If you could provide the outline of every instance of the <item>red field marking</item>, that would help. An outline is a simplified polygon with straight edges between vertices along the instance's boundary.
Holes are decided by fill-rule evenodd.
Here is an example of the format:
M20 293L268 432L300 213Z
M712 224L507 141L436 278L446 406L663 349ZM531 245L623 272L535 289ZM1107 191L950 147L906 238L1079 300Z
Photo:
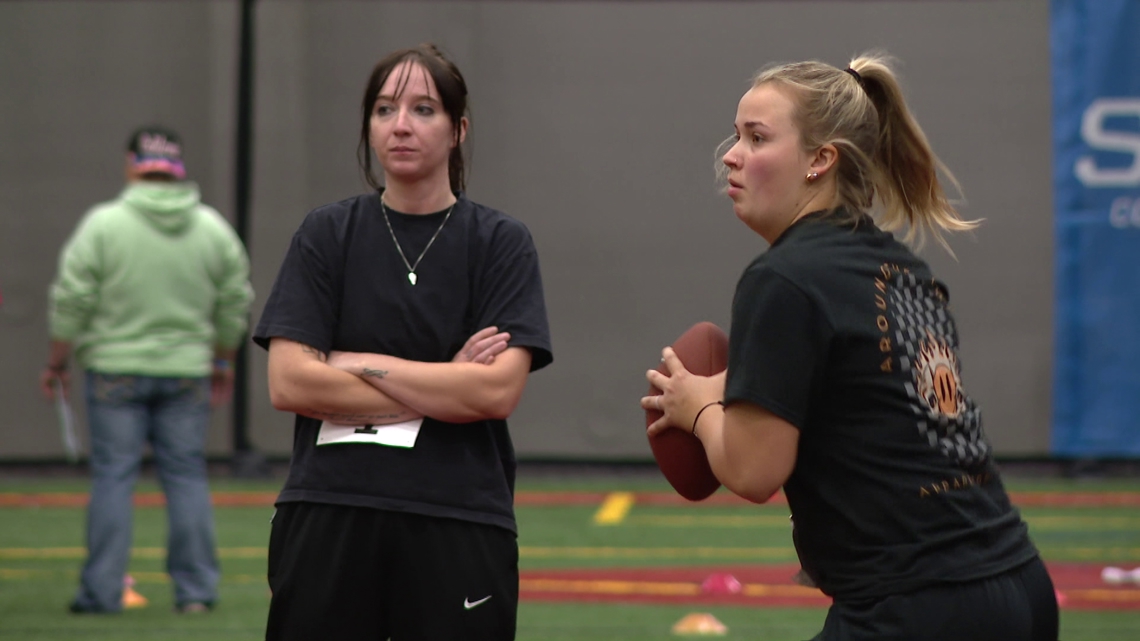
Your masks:
M514 499L514 505L539 506L582 505L598 505L602 503L608 494L607 492L561 491L516 491Z
M816 589L797 585L791 580L799 566L783 564L703 567L541 570L522 572L520 578L520 598L524 600L560 602L565 601L708 605L744 605L756 607L828 607L831 600ZM1105 585L1100 577L1101 564L1049 563L1048 567L1056 588L1063 598L1062 609L1102 611L1107 610L1140 610L1140 588ZM700 585L712 573L729 573L744 585L739 594L714 595L701 593Z
M1009 493L1012 503L1018 507L1140 507L1140 492L1121 491L1093 492L1022 491ZM634 494L636 505L672 506L736 506L753 505L748 501L727 491L720 491L700 502L692 502L672 492L638 492ZM598 505L608 496L605 492L531 492L521 491L516 494L515 505ZM787 505L786 498L782 491L772 497L765 505Z
M751 502L727 491L719 491L706 499L698 502L689 501L677 494L667 492L635 493L635 504L666 506L735 506L756 505ZM767 505L786 505L786 498L781 490L764 504Z
M87 493L77 492L21 493L0 492L0 508L29 507L86 507L89 497ZM583 505L599 505L604 501L608 492L563 492L521 491L515 495L515 505L538 506ZM217 506L272 506L276 498L277 492L240 492L222 491L211 493L213 504ZM160 507L165 505L164 496L158 492L139 492L134 495L134 506L139 507ZM646 503L653 504L658 494L664 498L665 493L642 494L648 498ZM676 496L677 504L688 503L683 498ZM700 504L712 504L707 501Z
M1011 502L1016 506L1045 507L1135 507L1140 506L1140 492L1117 491L1101 492L1060 492L1028 491L1026 492L1009 492Z
M796 585L790 580L799 568L795 565L749 565L729 567L701 567L545 570L522 572L520 578L520 599L531 601L568 601L711 605L746 605L760 607L827 607L832 601L816 589ZM700 584L713 572L729 572L743 584L742 593L717 595L701 594Z
M1136 586L1112 586L1105 583L1100 576L1105 564L1073 563L1046 563L1057 590L1063 595L1063 609L1096 610L1140 610L1140 589Z
M1019 491L1009 492L1010 500L1017 507L1140 507L1140 492L1120 491L1096 492ZM635 494L635 503L645 505L713 505L717 506L730 505L750 505L749 501L728 492L721 491L700 502L691 502L678 495L666 492L644 493ZM765 504L770 505L787 505L786 497L781 490Z
M1140 492L1062 492L1031 491L1009 493L1015 505L1025 507L1140 507ZM88 500L87 493L72 492L26 493L0 492L0 508L25 507L85 507ZM515 496L515 506L600 505L608 495L606 492L564 491L518 491ZM670 506L744 506L753 504L733 494L721 491L700 502L691 502L672 492L639 492L634 494L635 505ZM277 492L245 492L224 491L211 493L215 506L271 506L276 498ZM156 492L141 492L134 495L134 504L139 507L159 507L165 505L163 494ZM767 505L786 505L786 497L780 491L768 501Z

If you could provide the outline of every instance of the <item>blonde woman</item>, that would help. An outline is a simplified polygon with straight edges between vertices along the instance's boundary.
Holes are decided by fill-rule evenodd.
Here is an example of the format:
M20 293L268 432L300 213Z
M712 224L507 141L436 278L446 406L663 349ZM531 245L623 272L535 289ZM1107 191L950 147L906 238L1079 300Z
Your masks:
M721 177L737 218L771 245L745 269L734 296L727 372L710 379L689 374L669 347L662 353L670 375L649 371L648 380L663 391L664 415L648 432L677 428L691 431L702 441L715 476L734 493L761 504L783 487L794 519L793 539L806 575L834 600L819 639L1056 641L1058 614L1052 582L998 476L977 408L961 375L957 331L948 307L948 291L920 258L889 232L919 243L928 235L945 245L944 234L973 228L978 223L961 219L946 195L937 172L943 169L909 110L886 58L870 55L855 58L845 70L817 62L789 63L762 71L738 104L733 137L723 146ZM655 398L645 397L643 408L655 406Z

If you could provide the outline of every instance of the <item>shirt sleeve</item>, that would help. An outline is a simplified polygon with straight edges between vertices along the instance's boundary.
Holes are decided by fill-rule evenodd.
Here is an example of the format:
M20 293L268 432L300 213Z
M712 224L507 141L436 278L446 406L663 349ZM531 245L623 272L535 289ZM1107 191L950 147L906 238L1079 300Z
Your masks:
M99 300L102 268L98 226L93 213L89 213L81 222L60 253L57 276L49 291L49 329L52 340L71 341L85 331L93 315Z
M826 356L832 332L820 309L803 290L768 266L754 265L745 272L738 284L733 303L725 393L725 404L742 401L759 405L803 431L813 400L821 384Z
M253 299L253 292L249 280L249 261L247 253L241 241L229 223L219 213L208 209L208 214L213 218L220 238L220 249L217 270L214 276L214 283L217 292L213 317L216 345L227 349L237 347L248 327L248 317L250 304Z
M267 350L272 338L279 337L305 344L327 354L332 348L339 318L342 291L343 271L342 247L337 241L332 225L327 216L318 216L317 211L309 215L295 234L281 266L253 336L253 341Z
M547 315L537 251L529 232L521 222L511 220L501 223L493 236L478 280L473 303L476 329L494 326L511 334L509 345L528 347L532 353L531 371L535 371L550 364L553 360Z

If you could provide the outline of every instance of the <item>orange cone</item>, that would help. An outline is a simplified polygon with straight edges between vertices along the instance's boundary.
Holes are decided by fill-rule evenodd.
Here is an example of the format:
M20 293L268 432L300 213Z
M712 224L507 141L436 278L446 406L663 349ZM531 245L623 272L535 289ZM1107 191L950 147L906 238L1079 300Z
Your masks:
M122 597L122 605L124 609L134 609L146 607L148 604L148 599L133 589L135 581L130 575L126 575L124 579L124 589Z
M721 636L727 634L728 630L726 626L709 613L691 613L679 620L672 628L672 634L686 636Z

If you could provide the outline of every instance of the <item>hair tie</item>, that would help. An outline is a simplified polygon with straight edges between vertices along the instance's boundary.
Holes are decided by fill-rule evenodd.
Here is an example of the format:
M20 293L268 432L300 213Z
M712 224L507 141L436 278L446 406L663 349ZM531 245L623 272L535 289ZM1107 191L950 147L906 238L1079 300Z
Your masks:
M843 70L852 76L865 91L866 89L865 83L862 76L855 70L849 67Z

